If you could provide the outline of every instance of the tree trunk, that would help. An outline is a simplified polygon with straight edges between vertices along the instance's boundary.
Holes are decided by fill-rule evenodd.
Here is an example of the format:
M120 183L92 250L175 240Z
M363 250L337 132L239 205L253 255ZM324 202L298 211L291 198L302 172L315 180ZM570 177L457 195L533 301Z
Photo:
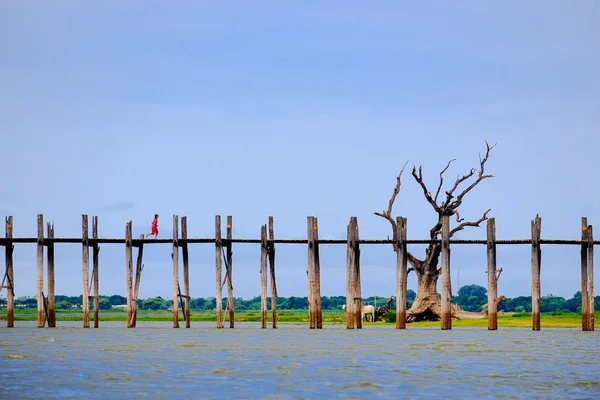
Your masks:
M431 274L426 273L422 274L418 274L418 288L416 297L411 308L407 313L407 322L415 322L425 320L436 321L440 319L441 311L441 301L438 295L436 286L439 275L435 272Z

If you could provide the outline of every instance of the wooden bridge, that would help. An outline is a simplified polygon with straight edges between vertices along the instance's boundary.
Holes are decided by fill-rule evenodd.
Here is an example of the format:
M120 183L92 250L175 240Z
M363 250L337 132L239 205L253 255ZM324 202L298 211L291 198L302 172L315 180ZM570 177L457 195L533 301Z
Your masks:
M307 277L308 281L309 325L311 329L322 328L319 245L347 245L346 304L346 324L348 329L362 329L360 269L360 245L393 245L397 255L396 272L396 329L406 329L406 300L408 265L407 258L407 245L441 243L441 274L442 282L441 305L441 329L452 329L450 270L450 245L469 244L485 245L487 249L488 285L488 329L497 330L497 294L496 245L532 245L532 330L540 330L540 287L541 245L576 245L581 247L582 317L582 330L594 331L593 249L600 241L594 241L592 226L587 224L587 218L582 218L582 240L555 240L541 239L541 219L538 215L532 222L532 235L530 239L508 240L496 240L494 217L487 220L487 238L483 240L450 240L449 215L442 218L441 240L407 240L407 219L402 217L397 218L395 240L359 240L357 217L350 217L347 240L318 239L318 218L311 216L307 217L307 239L274 239L273 217L269 217L268 225L261 226L261 239L232 238L232 216L227 216L226 237L222 237L221 215L215 215L215 238L187 238L187 217L173 216L173 237L169 239L145 239L143 234L137 239L132 237L132 221L126 224L124 238L98 238L98 216L92 217L92 236L89 237L88 215L82 215L82 236L78 238L54 238L54 224L47 224L45 236L43 214L37 214L37 237L13 238L13 216L6 217L5 237L0 239L0 245L5 247L5 273L0 289L7 289L7 327L14 327L14 273L13 256L15 243L37 243L37 312L38 327L56 327L54 283L54 244L59 243L82 243L82 308L84 328L90 328L90 308L89 299L93 299L94 327L99 327L99 244L124 244L126 252L127 310L127 327L136 327L137 302L143 267L143 246L155 244L171 244L173 265L173 328L179 328L179 307L184 317L186 328L190 328L190 296L188 244L215 244L216 294L217 328L224 328L222 304L223 288L227 284L227 306L230 328L234 328L232 245L236 243L252 243L261 245L261 313L262 328L267 328L267 283L271 281L271 307L273 328L277 328L277 294L275 268L275 244L307 244L308 252ZM183 260L183 294L179 282L179 258L180 248ZM47 256L47 295L44 294L44 248ZM133 248L138 248L134 275ZM92 248L92 275L90 281L90 248Z

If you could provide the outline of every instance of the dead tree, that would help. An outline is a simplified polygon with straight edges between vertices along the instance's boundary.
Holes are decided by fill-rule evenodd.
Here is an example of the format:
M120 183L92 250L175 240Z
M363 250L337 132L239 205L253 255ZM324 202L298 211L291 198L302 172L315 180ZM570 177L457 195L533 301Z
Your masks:
M445 191L445 196L439 199L444 181L444 175L454 160L450 160L439 175L439 183L433 196L423 180L422 166L413 166L412 175L416 182L421 186L425 198L437 215L437 221L430 231L430 240L440 240L442 223L442 217L446 215L456 217L457 226L450 230L450 237L467 227L477 227L488 218L489 209L483 213L482 217L475 221L466 221L459 215L459 208L462 204L465 196L484 180L494 176L485 173L485 165L494 146L490 146L486 140L486 152L484 157L480 159L480 166L478 172L474 167L466 174L457 178L452 187ZM441 274L441 269L438 265L442 247L440 243L430 243L427 248L424 259L419 259L410 252L408 254L408 259L410 266L408 273L413 271L417 274L418 282L417 294L412 306L407 313L407 322L423 320L439 320L441 313L441 305L436 286L438 278ZM391 212L396 198L400 191L402 174L407 164L406 162L397 178L397 182L389 202L387 210L375 214L388 220L392 227L393 239L396 243L396 222ZM462 191L458 192L459 187L463 187ZM394 243L394 250L398 250ZM464 187L469 181L469 185Z

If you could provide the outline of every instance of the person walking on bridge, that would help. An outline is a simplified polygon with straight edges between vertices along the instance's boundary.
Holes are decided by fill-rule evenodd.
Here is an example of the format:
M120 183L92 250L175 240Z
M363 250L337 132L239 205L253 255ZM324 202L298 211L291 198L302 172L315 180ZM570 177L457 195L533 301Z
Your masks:
M157 239L158 233L158 223L159 215L157 214L155 214L154 218L151 224L151 233L146 234L146 238L152 235L154 235L155 239Z

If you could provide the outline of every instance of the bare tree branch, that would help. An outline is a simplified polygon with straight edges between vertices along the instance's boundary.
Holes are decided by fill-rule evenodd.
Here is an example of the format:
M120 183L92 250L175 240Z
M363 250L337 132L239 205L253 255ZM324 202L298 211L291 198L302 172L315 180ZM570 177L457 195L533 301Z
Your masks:
M503 271L503 268L501 268L497 271L496 282L497 282L500 276Z
M488 219L487 215L491 210L492 209L488 209L478 221L472 222L466 221L468 222L463 222L455 228L450 231L450 237L451 237L457 232L464 229L464 228L468 226L473 227L479 227L482 222ZM459 220L459 215L456 220ZM458 211L456 214L458 215Z
M412 267L410 268L408 268L407 273L407 275L411 272L416 270Z
M431 228L430 233L430 239L432 240L436 240L439 234L440 236L441 232L441 229L442 225L441 218L441 214L440 216L437 223L434 227Z
M397 178L397 182L389 202L387 211L373 213L378 216L382 217L386 219L391 223L393 232L393 241L397 240L396 229L396 222L392 216L392 209L396 198L400 191L401 185L401 177L408 162L406 161L401 170ZM394 244L394 249L396 252L396 244Z
M446 208L454 197L453 192L457 189L460 184L471 177L475 173L475 169L473 167L468 174L464 175L461 177L457 177L457 178L453 186L450 190L446 192L447 198L445 203L444 204L444 208Z
M440 208L434 200L426 185L423 180L422 171L422 166L419 167L419 171L417 175L417 173L416 166L413 166L412 175L422 188L426 199L429 202L436 212L440 213Z
M477 179L473 183L457 196L455 201L450 204L449 202L451 199L452 191L448 193L447 205L449 204L451 209L454 210L459 207L462 203L462 198L483 180L494 176L492 175L485 175L485 165L489 158L490 152L496 145L490 146L486 140L486 154L482 160L480 156L480 168ZM471 170L471 176L474 171L475 170Z
M441 189L443 184L443 175L447 170L450 167L451 163L455 161L455 159L453 159L449 161L447 165L440 173L440 181L434 199L434 201L437 205L437 200Z
M419 270L420 266L421 268L422 261L416 258L412 253L408 252L407 255L408 262L411 264L413 270Z

